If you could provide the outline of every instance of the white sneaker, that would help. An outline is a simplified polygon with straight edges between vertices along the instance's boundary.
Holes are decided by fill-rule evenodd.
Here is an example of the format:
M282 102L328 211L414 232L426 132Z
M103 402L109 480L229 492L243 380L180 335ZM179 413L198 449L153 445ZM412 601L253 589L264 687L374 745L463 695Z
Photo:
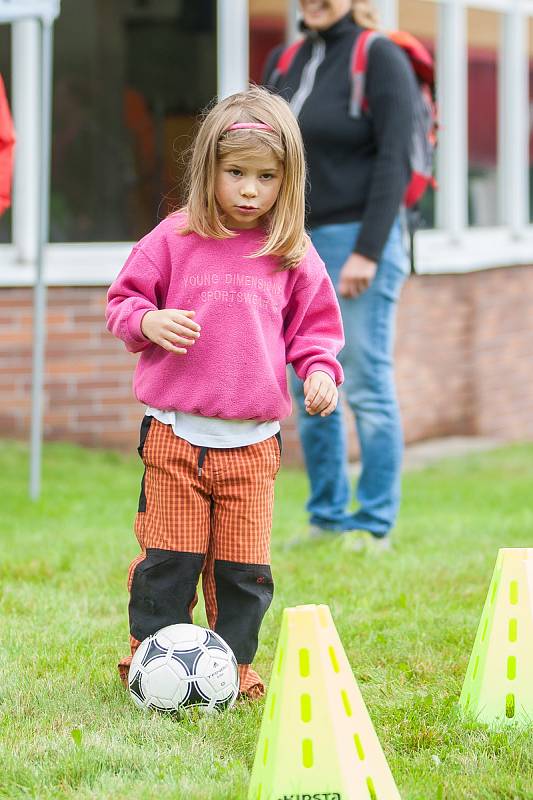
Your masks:
M355 530L344 533L342 537L342 548L347 551L361 553L365 552L378 555L392 550L392 542L390 533L383 537L379 537L368 531L362 530Z
M292 549L313 543L331 541L338 538L343 533L315 525L310 525L306 533L298 535L288 540L285 544L284 549Z
M340 536L344 532L321 527L316 525L310 525L308 531L308 538L312 540L331 540L336 537Z

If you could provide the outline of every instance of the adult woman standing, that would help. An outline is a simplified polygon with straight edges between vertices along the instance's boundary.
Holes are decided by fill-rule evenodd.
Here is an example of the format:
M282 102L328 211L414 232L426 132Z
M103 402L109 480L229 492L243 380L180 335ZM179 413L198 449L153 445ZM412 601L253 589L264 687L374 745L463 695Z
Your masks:
M400 216L402 199L409 180L415 77L405 54L385 36L377 38L370 47L365 85L368 112L354 119L350 117L351 73L350 65L355 41L364 28L376 27L372 9L367 0L300 0L305 39L284 75L277 68L281 47L270 54L265 71L264 83L289 101L303 133L310 181L308 225L314 245L325 262L338 293L347 341L340 357L345 373L345 394L355 417L361 452L362 469L356 492L359 508L354 514L348 510L351 492L347 470L346 439L341 408L327 418L306 415L301 382L293 379L293 392L298 406L299 429L312 491L308 504L311 537L351 531L344 541L352 547L388 548L399 505L403 439L393 373L393 352L396 302L409 269Z

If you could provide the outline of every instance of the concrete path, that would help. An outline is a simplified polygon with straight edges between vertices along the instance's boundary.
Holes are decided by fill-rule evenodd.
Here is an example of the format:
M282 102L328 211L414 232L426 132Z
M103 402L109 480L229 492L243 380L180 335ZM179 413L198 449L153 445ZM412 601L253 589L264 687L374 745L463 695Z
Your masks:
M408 471L420 470L445 458L452 457L458 457L475 453L487 451L503 446L505 442L494 438L471 436L451 436L411 444L406 446L404 455L403 470ZM359 474L360 468L359 461L350 465L350 472L355 475Z
M419 442L406 446L404 461L404 471L409 471L421 469L445 458L452 457L458 457L475 453L487 451L503 446L504 442L494 438L471 436L453 436Z

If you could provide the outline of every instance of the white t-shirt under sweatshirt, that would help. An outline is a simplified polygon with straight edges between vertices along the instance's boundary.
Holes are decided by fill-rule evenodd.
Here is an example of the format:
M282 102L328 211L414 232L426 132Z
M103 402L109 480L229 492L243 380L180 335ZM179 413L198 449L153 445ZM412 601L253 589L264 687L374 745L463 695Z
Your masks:
M240 420L209 417L169 410L167 411L147 406L146 415L153 417L162 423L171 425L175 435L196 446L215 448L229 448L242 447L263 441L279 432L280 428L279 420L272 420L264 422L253 420Z

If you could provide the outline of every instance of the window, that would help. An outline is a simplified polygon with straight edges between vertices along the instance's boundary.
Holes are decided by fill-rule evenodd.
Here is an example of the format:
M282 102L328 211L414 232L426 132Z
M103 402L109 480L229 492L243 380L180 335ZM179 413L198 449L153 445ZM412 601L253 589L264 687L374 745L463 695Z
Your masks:
M484 227L493 226L499 224L498 199L498 175L497 171L498 149L498 71L500 32L500 14L476 9L469 9L467 13L468 71L468 225Z
M250 80L255 83L261 83L263 69L270 50L286 40L287 19L290 9L288 0L249 0L250 48L249 58L250 72Z
M55 25L54 130L51 194L51 242L130 242L139 238L181 200L178 193L185 155L198 112L220 91L223 96L261 78L264 59L272 47L295 34L298 0L136 0L113 0L112 4L87 0L67 0ZM425 195L423 211L428 229L417 235L417 269L428 272L459 271L530 262L533 245L533 140L533 0L373 0L390 26L410 31L433 51L437 64L441 128L437 156L438 191ZM98 265L88 249L59 247L48 252L58 255L54 280L103 280L114 277L118 262L117 247L99 248ZM17 240L7 252L15 274L19 251L29 265L36 228L21 192L17 209ZM0 26L0 65L10 94L10 35L8 26ZM0 219L0 244L11 239L8 213ZM13 55L17 66L27 53L17 46ZM30 223L21 234L19 221ZM248 70L246 38L250 43ZM30 200L35 187L27 188Z
M55 242L131 241L139 238L181 201L178 190L184 167L183 153L188 147L196 115L216 95L216 0L117 0L110 4L71 0L62 4L62 11L55 25L53 140L50 241Z
M437 31L437 5L423 0L402 0L399 4L399 10L398 29L410 32L423 43L435 59ZM435 191L430 187L425 193L420 205L423 227L432 229L435 225Z
M533 18L530 17L528 21L528 78L529 120L528 141L529 163L528 175L529 179L528 191L529 199L529 221L533 223Z
M0 70L5 86L8 102L11 103L11 44L10 29L8 25L0 25ZM11 242L11 209L8 209L4 214L0 216L0 243Z

